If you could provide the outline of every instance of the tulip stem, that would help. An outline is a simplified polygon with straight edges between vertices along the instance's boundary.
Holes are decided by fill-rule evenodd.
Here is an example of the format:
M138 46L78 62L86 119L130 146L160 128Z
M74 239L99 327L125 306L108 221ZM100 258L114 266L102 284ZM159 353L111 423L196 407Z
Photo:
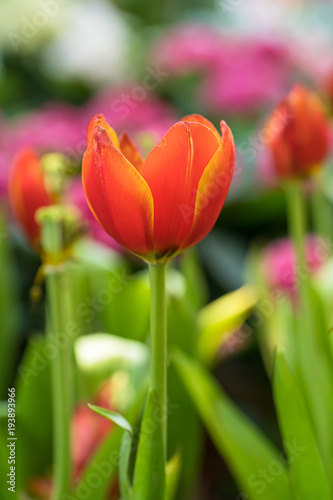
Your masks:
M293 241L297 258L297 276L300 281L299 285L302 287L301 281L305 270L305 241L304 241L306 234L306 208L302 191L302 185L300 181L289 181L285 186L287 206L288 222L290 235Z
M285 185L289 230L290 235L293 241L296 254L296 271L295 269L296 284L299 288L300 311L302 311L304 320L306 317L306 329L311 337L314 331L313 316L313 309L310 291L309 280L309 272L306 260L306 245L307 223L307 212L303 189L303 183L298 180L290 180Z
M69 285L66 279L66 266L63 256L64 243L63 238L63 214L54 207L47 207L39 210L38 214L41 225L41 244L44 254L44 266L46 277L47 309L47 339L49 348L52 353L51 360L51 368L53 415L53 451L54 485L52 500L59 500L69 493L71 484L71 440L70 431L73 406L73 374L72 365L73 361L72 342L71 336L67 334L67 318L65 306L66 294Z
M162 411L163 419L163 436L164 456L166 460L167 448L167 353L167 340L166 317L166 303L165 280L165 263L154 265L149 265L150 282L151 292L151 388L156 390L157 398L158 411Z
M71 362L70 358L71 354L68 349L69 345L63 346L62 344L63 338L61 338L63 330L63 305L61 295L61 281L63 278L63 273L57 269L48 271L46 278L46 287L48 298L48 312L49 316L48 335L49 342L51 346L56 347L56 355L52 357L51 366L53 397L53 423L54 429L53 433L54 437L53 447L54 451L54 483L53 500L57 500L61 499L63 495L69 492L71 480L71 465L70 432L72 405L71 378Z
M329 242L332 235L332 209L330 201L326 197L322 187L323 181L322 177L317 177L312 194L311 200L312 216L314 230L319 236L326 238Z

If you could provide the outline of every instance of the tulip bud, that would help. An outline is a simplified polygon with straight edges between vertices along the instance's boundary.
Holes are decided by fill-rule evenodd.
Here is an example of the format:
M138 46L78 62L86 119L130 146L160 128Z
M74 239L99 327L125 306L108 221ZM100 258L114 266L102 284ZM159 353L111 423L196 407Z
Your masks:
M30 243L34 246L38 244L40 233L40 228L35 219L35 213L38 208L51 205L55 201L53 195L46 186L45 179L40 160L36 152L32 149L25 148L18 152L14 158L10 168L8 189L9 191L9 201L13 213L23 230Z
M296 85L282 102L277 106L269 119L264 131L266 135L267 143L272 153L274 166L278 176L282 178L290 178L305 177L318 167L327 154L329 143L329 135L328 124L321 101L315 93L306 89L300 85Z

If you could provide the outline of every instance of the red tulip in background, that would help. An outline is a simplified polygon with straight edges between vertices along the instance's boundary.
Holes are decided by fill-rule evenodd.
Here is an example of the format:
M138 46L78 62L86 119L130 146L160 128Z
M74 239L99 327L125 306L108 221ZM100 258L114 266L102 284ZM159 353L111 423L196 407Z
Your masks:
M272 153L276 172L279 176L284 178L305 176L313 171L324 159L327 153L329 144L329 133L328 124L321 101L315 93L304 88L297 84L282 102L276 107L267 124L266 129L268 145Z
M36 152L32 149L27 148L20 150L14 158L10 169L8 191L9 189L9 202L14 215L22 227L31 244L35 246L38 242L40 234L40 228L35 219L35 212L41 207L50 205L55 202L51 193L49 193L45 185L44 176L41 166L40 160Z
M144 161L125 131L119 138L101 114L92 119L88 129L88 146L83 161L83 185L89 205L96 218L107 233L128 250L140 256L150 263L167 261L181 251L199 242L212 228L220 212L226 198L233 174L235 155L233 136L225 122L221 122L222 137L208 120L198 115L187 116L172 126L163 138L153 149Z

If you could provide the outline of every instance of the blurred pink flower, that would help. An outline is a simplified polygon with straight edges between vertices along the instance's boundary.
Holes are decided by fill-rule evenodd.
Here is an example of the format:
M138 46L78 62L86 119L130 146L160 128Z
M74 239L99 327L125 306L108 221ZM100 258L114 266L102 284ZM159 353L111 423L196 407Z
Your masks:
M156 42L152 52L152 59L161 61L161 67L166 70L174 74L186 74L191 71L201 71L214 70L228 50L227 46L222 44L222 40L221 33L210 25L204 24L187 24L175 27L170 30L160 38Z
M297 268L296 259L296 254L292 242L289 238L278 239L269 244L264 250L262 256L262 266L268 286L274 292L278 291L290 296L294 301L297 297L297 282L300 274L311 275L315 274L326 261L329 257L329 250L327 245L324 240L313 235L308 235L306 241L306 264L305 269L301 270Z
M285 45L277 40L268 40L222 35L220 31L207 24L190 24L180 26L172 30L158 40L153 51L153 58L158 58L163 68L173 76L196 72L202 75L203 79L198 91L198 96L201 106L214 113L225 112L245 114L258 110L261 106L279 99L286 91L292 80L292 75L296 67L289 50Z
M0 196L5 196L7 192L7 178L9 166L12 159L16 152L23 147L30 147L35 148L41 153L54 151L64 153L68 158L71 164L80 163L83 154L86 146L86 124L81 110L66 104L60 103L48 103L39 109L8 120L1 119L0 126Z
M0 147L10 151L15 152L20 148L26 146L37 148L42 151L55 151L70 155L73 151L77 151L80 144L85 142L86 126L81 109L62 103L48 103L41 108L23 115L7 122L3 135L0 139Z
M222 57L214 72L209 74L200 92L201 99L210 110L218 109L228 112L244 114L253 112L262 106L273 102L282 96L290 83L291 63L287 49L277 43L258 40L248 40L242 39L231 48L228 59Z
M0 151L0 201L1 199L5 199L7 198L8 188L8 171L12 156L9 152L5 151Z
M114 250L119 252L123 252L122 247L105 232L99 224L93 215L89 207L83 190L82 181L80 177L73 180L65 196L66 200L69 203L74 205L78 207L81 213L83 219L88 225L88 229L90 233L94 240L98 241L110 247Z
M113 128L120 134L124 129L131 135L138 148L144 151L145 147L145 140L152 141L148 149L158 141L174 123L178 117L173 108L158 98L153 91L148 89L144 79L142 82L128 83L103 92L93 98L86 108L86 123L88 124L92 116L96 114L102 113ZM154 82L153 79L149 83L151 86Z

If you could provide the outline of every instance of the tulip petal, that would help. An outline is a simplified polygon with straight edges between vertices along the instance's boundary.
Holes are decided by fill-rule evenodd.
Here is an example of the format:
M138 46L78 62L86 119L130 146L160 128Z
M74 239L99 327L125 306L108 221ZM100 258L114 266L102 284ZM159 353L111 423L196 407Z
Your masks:
M47 191L44 182L44 177L40 165L40 161L34 150L30 149L23 149L14 157L9 174L9 199L12 211L24 230L32 244L39 238L40 232L40 228L35 219L35 212L41 207L50 205L52 202L52 197Z
M328 148L328 130L323 107L319 98L315 93L308 91L298 85L291 90L288 102L290 107L294 114L294 118L292 130L292 134L293 150L295 159L296 167L301 166L301 167L308 166L313 167L321 160Z
M288 176L294 167L288 140L288 136L292 131L290 130L292 113L286 101L283 101L277 106L266 125L264 130L267 144L268 144L272 153L276 167L280 176Z
M147 255L153 251L153 201L151 192L146 182L135 168L116 147L105 130L99 127L95 127L87 150L83 159L83 168L82 172L84 189L88 203L94 215L103 228L121 245L130 251L139 255Z
M158 255L168 255L181 248L183 243L190 233L192 225L198 184L204 170L219 146L219 141L208 127L199 123L192 123L178 122L170 129L164 137L149 154L142 169L142 175L150 187L154 201L154 236L155 250Z
M144 160L132 141L128 133L124 131L121 135L119 139L120 149L122 153L130 162L137 170L140 173L144 164Z
M214 125L207 119L201 115L197 114L192 114L186 116L182 118L182 121L189 122L193 122L200 123L206 126L212 130L217 137L220 142L221 137L219 133Z
M87 135L87 147L88 147L96 126L102 127L107 133L109 137L113 143L116 147L116 148L120 149L120 146L117 134L107 122L103 114L98 114L93 117L88 126Z
M222 141L218 149L205 169L200 179L197 192L194 217L191 232L183 247L186 248L194 245L204 238L213 227L218 217L226 198L233 175L235 159L235 151L234 140L230 129L225 122L221 122Z

